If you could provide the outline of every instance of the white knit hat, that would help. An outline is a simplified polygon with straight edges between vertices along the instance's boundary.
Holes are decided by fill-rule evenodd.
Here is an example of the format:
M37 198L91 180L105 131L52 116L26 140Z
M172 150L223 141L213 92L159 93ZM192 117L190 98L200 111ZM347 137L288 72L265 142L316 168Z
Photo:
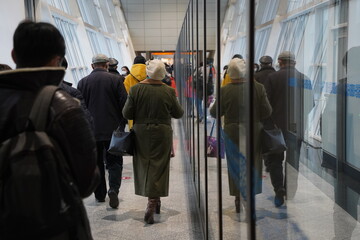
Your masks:
M161 60L155 59L148 62L146 68L146 72L150 79L159 80L163 80L165 77L166 72L165 65Z
M237 79L244 78L246 75L246 68L245 61L242 59L235 58L231 60L228 65L227 73L231 79Z

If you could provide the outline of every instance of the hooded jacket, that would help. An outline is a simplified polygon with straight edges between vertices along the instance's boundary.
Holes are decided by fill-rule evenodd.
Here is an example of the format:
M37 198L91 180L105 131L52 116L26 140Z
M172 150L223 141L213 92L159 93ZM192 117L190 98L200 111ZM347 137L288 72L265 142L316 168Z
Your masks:
M146 79L147 75L146 70L146 65L144 64L133 64L131 68L130 73L131 74L127 75L124 81L124 85L127 92L128 94L129 92L131 87L136 84Z

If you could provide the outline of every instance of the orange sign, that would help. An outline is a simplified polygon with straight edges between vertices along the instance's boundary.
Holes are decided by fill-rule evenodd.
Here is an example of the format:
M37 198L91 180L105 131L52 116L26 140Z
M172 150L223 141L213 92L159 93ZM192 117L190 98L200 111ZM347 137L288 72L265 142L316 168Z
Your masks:
M174 52L152 52L154 53L150 53L153 55L174 55Z

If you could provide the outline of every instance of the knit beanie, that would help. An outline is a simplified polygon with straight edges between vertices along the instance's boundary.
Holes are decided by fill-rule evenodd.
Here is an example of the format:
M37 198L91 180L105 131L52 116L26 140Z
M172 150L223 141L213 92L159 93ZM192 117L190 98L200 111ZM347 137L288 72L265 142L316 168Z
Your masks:
M156 59L148 62L146 68L147 75L148 75L150 79L158 80L162 81L165 77L166 73L165 64L160 60Z
M243 59L235 58L231 60L228 65L227 73L231 79L235 80L238 79L244 78L246 75L246 67L245 62Z
M132 64L145 64L146 60L143 56L136 56L134 60L134 63Z

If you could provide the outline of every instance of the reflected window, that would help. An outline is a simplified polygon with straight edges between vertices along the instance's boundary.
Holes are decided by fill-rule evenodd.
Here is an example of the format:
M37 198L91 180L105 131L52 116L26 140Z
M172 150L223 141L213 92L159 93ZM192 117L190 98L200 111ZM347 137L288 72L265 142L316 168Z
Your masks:
M257 3L256 11L255 22L256 25L260 25L272 20L275 18L276 14L278 8L279 0L258 0Z
M275 56L277 56L280 52L284 51L284 50L293 52L293 53L297 54L305 31L306 24L308 19L309 13L307 13L300 16L287 20L282 23L282 27L279 39Z
M257 62L260 57L265 55L265 53L269 37L270 36L271 26L268 26L255 32L255 62Z

